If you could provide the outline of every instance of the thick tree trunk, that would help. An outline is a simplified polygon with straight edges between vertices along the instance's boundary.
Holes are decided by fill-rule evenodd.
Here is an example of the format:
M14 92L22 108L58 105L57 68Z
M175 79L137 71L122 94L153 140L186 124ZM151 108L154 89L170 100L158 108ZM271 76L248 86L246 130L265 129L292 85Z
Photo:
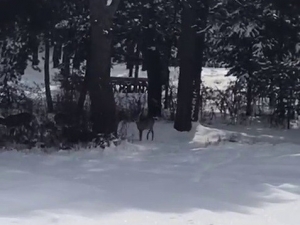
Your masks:
M49 69L50 59L50 46L48 37L46 35L45 40L45 53L44 70L44 75L45 89L46 97L48 112L53 112L53 104L50 87L50 73Z
M39 48L39 41L37 37L33 37L33 53L32 58L33 56L32 65L33 66L38 66L39 62L39 56L38 58Z
M161 110L162 88L162 70L159 51L157 50L148 49L146 52L146 63L147 67L148 83L148 115L151 116L156 117L160 117L161 115Z
M194 59L195 61L196 32L193 27L196 23L196 18L197 18L195 10L189 6L185 6L182 11L182 27L179 46L179 51L180 69L178 90L177 101L177 107L174 128L179 131L190 131L192 127L191 118L192 107L193 91L193 81L196 76L195 71L196 71Z
M116 119L116 112L114 96L110 81L111 57L111 42L112 44L111 30L113 17L119 3L119 0L113 0L109 6L106 5L106 0L90 0L91 35L91 49L90 62L91 69L88 81L88 88L91 101L91 117L93 125L93 131L96 133L101 133L106 134L115 133L117 128Z
M194 69L195 67L195 75L193 83L194 87L193 98L192 119L193 122L199 121L199 116L200 104L202 104L202 102L200 98L201 84L201 79L202 67L204 58L205 42L205 33L203 32L204 33L197 34L196 40L195 55L194 61L193 61L195 64ZM200 5L199 6L199 11L197 12L198 16L200 19L201 23L200 30L204 30L206 28L209 10L209 0L202 0ZM198 4L200 4L199 1Z
M195 57L194 62L196 63L194 67L195 69L193 84L193 96L192 115L192 121L196 122L197 121L199 120L199 116L200 104L201 103L200 98L201 75L202 70L203 58L203 54L205 46L205 34L201 34L196 38ZM206 21L207 17L205 17Z
M162 65L161 60L160 53L157 47L155 25L154 23L155 19L155 10L152 2L148 0L144 0L143 17L143 46L142 44L143 62L142 69L146 69L148 78L148 116L159 117L161 116L161 109L162 87ZM147 6L150 5L150 7Z

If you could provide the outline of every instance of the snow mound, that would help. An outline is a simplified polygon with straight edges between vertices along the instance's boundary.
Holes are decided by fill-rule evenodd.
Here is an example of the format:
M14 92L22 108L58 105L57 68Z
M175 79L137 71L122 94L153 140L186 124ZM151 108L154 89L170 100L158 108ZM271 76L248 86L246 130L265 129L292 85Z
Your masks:
M241 133L230 131L207 127L200 124L196 127L196 131L194 137L192 141L194 143L203 144L206 146L212 144L216 144L222 142L246 143L251 144L257 142L256 137L247 135L243 133Z
M196 122L192 124L192 128L190 132L179 132L173 128L174 124L175 123L166 121L156 121L154 127L154 141L146 140L147 130L143 132L143 140L144 141L140 142L137 128L135 123L128 123L123 127L122 123L119 124L119 134L125 139L134 145L130 146L136 149L145 149L140 145L147 145L147 148L157 148L158 145L162 147L171 145L173 146L172 150L180 148L185 145L189 145L195 147L207 147L210 145L224 144L229 142L234 143L253 144L259 142L263 142L258 137L249 135L245 133L240 132L230 131L223 129L213 128L207 127ZM122 144L120 148L125 148Z

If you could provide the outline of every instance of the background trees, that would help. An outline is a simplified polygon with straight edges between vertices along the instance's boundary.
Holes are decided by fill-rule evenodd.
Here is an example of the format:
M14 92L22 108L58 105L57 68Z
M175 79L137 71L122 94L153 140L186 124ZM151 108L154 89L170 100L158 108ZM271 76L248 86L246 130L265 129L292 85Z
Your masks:
M229 113L234 114L244 114L249 117L256 113L255 107L259 101L267 102L274 116L287 124L299 107L300 92L299 77L299 4L293 0L281 1L277 0L233 1L213 0L215 1L201 0L132 1L126 0L101 1L91 0L45 0L9 1L0 1L0 35L1 56L0 67L2 103L10 105L12 82L19 88L19 81L26 68L31 67L37 70L44 69L45 93L48 112L65 111L73 111L80 115L85 111L85 103L90 103L90 118L95 132L108 134L116 131L116 109L113 91L110 82L110 70L114 63L126 63L129 77L138 77L140 69L147 71L148 85L148 112L150 116L162 117L162 108L168 109L171 102L177 102L174 128L179 131L190 131L193 121L199 121L199 110L205 108L206 89L201 82L202 66L220 66L229 68L228 75L236 77L236 85L223 94L223 103L229 105L229 101L224 98L234 92L238 97L241 104ZM179 79L176 99L170 95L170 66L179 66ZM60 101L65 103L57 107L58 96L52 94L50 87L50 74L53 68L57 69L56 80L60 82L61 91L59 95Z

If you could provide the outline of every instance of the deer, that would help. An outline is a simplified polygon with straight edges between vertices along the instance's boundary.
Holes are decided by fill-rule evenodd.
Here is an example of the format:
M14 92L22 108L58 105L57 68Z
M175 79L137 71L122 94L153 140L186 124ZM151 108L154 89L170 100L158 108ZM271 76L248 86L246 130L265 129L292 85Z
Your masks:
M153 128L154 126L155 120L152 116L151 118L148 114L147 116L143 115L143 112L141 112L138 117L138 118L136 122L137 128L139 132L139 140L142 141L143 133L144 130L148 130L147 136L147 140L149 139L149 135L151 132L152 136L152 142L154 138L154 132Z
M15 129L19 127L24 127L27 129L33 130L32 129L31 125L32 121L36 118L30 113L24 112L22 113L17 114L13 115L10 115L5 118L0 118L0 124L4 125L9 131L10 135L12 135L13 128L14 129Z

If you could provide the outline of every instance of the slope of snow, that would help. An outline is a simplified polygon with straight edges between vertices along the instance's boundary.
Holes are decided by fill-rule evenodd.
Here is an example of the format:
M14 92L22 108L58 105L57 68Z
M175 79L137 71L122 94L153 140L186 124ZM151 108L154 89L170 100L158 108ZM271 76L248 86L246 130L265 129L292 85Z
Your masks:
M65 151L49 154L39 152L23 153L14 151L0 152L0 224L45 225L51 224L64 225L97 225L101 224L116 225L128 224L133 225L167 224L178 225L188 224L207 225L298 225L300 220L300 150L299 145L257 143L250 146L239 142L243 139L238 139L236 143L223 142L218 145L203 146L209 140L213 143L218 143L218 136L230 136L228 131L194 125L191 133L182 133L174 131L171 123L159 122L155 125L155 141L124 143L117 147L101 151L96 149L71 152Z

